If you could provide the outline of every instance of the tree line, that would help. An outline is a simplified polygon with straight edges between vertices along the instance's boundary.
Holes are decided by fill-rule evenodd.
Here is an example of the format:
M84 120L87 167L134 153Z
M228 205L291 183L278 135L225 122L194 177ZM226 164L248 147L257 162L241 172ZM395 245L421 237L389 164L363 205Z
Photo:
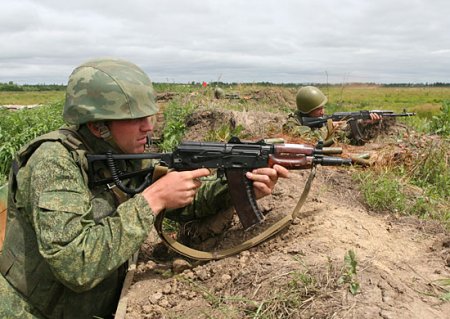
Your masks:
M26 84L20 85L15 83L11 81L7 82L9 83L0 83L0 91L10 91L14 92L29 91L64 91L66 87L65 85L53 84L32 84L34 85Z
M231 82L229 83L217 81L208 83L208 86L216 87L220 87L242 85L276 86L283 87L295 87L307 85L320 86L332 86L355 85L369 85L385 87L450 87L450 83L443 82L425 83L398 83L380 84L372 82L360 83L343 83L339 84L319 83L281 83L263 82L243 83ZM21 91L63 91L66 89L66 85L58 84L25 84L21 85L17 84L12 81L5 83L0 82L0 91L20 92ZM192 86L202 86L203 82L197 82L193 81L189 83ZM162 84L163 88L165 83L160 83L154 82L155 87ZM178 83L173 83L171 84L175 85ZM177 84L183 84L182 82Z

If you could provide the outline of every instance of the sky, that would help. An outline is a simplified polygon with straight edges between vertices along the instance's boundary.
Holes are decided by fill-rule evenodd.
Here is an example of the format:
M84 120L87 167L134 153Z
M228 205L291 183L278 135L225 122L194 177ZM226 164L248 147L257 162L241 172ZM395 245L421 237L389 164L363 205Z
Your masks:
M73 69L88 59L103 57L113 57L125 59L140 66L154 82L184 83L220 81L224 82L321 83L337 84L359 82L390 83L421 83L450 82L450 1L444 0L228 0L88 0L67 1L55 0L0 0L0 82L12 82L20 84L65 84Z

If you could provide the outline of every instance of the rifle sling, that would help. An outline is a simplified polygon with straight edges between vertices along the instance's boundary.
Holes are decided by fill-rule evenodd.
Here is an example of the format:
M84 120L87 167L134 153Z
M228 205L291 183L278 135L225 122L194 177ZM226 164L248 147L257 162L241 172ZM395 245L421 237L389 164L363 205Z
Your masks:
M287 215L253 238L249 239L238 245L230 248L212 252L197 250L189 247L182 244L163 232L163 222L165 214L165 211L160 212L156 217L154 225L161 239L173 250L186 257L198 260L215 260L231 256L255 246L271 237L286 227L290 225L292 221L298 216L301 208L305 202L310 190L316 171L315 165L313 166L302 193L294 209L291 214Z

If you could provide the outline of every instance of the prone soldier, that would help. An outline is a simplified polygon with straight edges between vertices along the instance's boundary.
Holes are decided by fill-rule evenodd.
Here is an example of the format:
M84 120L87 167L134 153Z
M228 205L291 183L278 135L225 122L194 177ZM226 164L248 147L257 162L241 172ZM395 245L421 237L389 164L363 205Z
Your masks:
M288 120L283 126L283 130L292 134L312 138L316 138L324 140L324 145L331 145L336 136L343 133L345 137L355 144L363 144L362 139L356 135L354 130L348 124L347 120L332 121L331 117L328 121L325 115L325 106L329 99L324 94L319 88L312 86L304 86L299 89L296 95L296 101L297 111L289 116ZM368 119L363 120L357 119L353 119L355 125L370 125L379 122L382 118L378 113L372 112L368 112ZM314 125L310 125L303 120L307 118L312 119L316 118L319 119Z

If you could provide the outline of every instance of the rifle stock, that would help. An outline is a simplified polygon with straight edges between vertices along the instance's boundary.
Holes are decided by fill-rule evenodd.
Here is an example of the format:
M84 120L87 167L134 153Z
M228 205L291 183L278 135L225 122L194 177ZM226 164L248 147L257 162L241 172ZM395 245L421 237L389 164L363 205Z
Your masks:
M228 182L230 194L237 213L242 224L245 229L263 221L264 217L259 209L256 201L252 182L245 177L246 172L260 167L273 167L276 163L290 170L308 169L316 165L351 165L351 159L322 155L326 154L335 154L341 152L340 148L326 149L320 142L316 147L306 144L268 144L263 141L255 142L242 142L237 138L233 138L227 143L205 142L183 142L171 153L118 154L86 154L89 165L89 179L91 186L113 182L123 191L130 194L137 194L151 184L152 168L133 172L120 172L116 166L116 161L125 160L159 159L159 164L175 170L191 170L199 168L217 169L217 177L226 176ZM108 179L98 179L91 173L95 171L94 165L99 161L106 162L112 177ZM145 176L143 183L135 189L128 189L121 181L137 175Z

